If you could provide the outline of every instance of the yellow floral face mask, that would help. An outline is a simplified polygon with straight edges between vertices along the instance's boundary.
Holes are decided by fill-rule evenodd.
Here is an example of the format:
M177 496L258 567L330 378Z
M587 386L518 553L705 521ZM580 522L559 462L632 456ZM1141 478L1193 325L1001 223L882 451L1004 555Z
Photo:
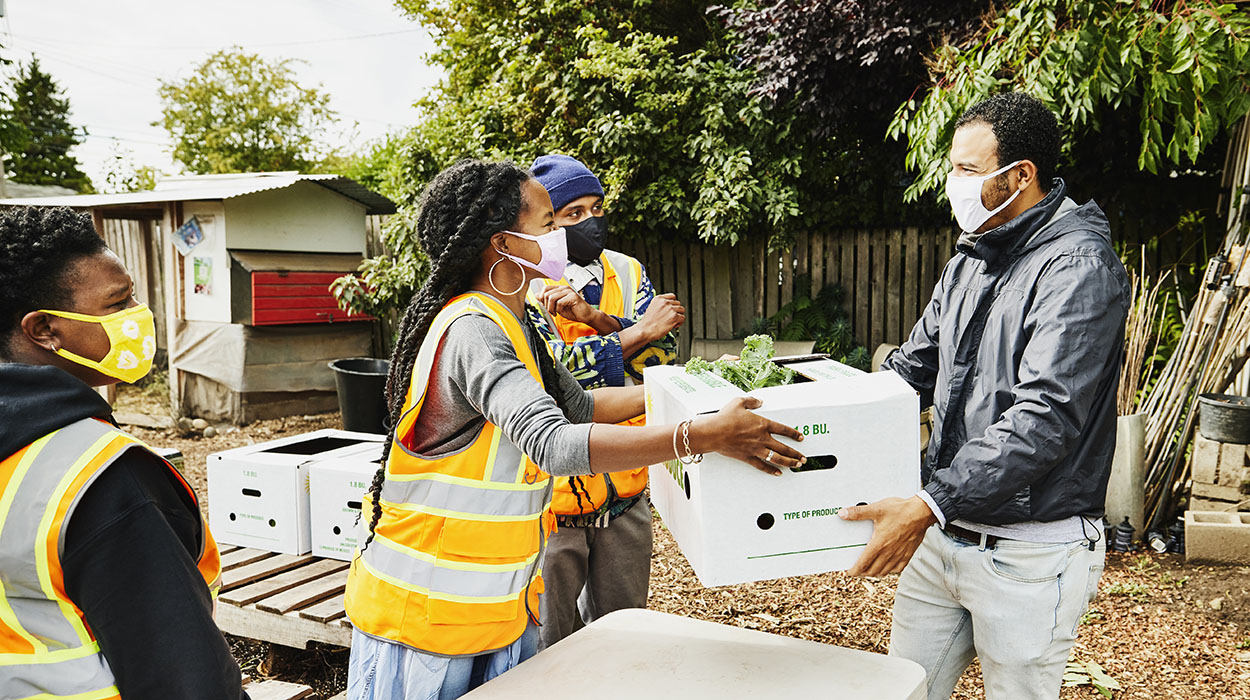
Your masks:
M102 325L110 341L110 352L98 362L82 357L63 348L57 348L56 354L71 361L127 383L133 383L148 374L152 367L156 349L155 327L153 315L146 303L105 316L94 316L63 311L43 310L39 312L59 317Z

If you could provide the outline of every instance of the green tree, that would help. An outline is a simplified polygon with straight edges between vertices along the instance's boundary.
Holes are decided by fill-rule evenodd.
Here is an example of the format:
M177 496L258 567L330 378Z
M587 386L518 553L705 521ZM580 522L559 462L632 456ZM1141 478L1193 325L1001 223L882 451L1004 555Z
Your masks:
M1250 14L1217 0L1018 0L991 21L979 37L962 45L945 44L937 49L930 64L932 81L928 92L901 105L889 130L894 137L908 139L907 165L919 173L906 194L912 201L927 191L940 189L948 167L945 161L956 117L975 102L1002 90L1018 90L1038 96L1054 110L1068 133L1066 141L1074 161L1093 171L1095 165L1086 144L1110 161L1126 151L1133 159L1130 168L1153 174L1163 171L1210 171L1210 164L1199 161L1232 124L1250 111Z
M332 151L322 140L322 136L338 119L329 106L329 95L316 88L301 87L290 60L270 61L237 48L216 52L197 67L191 77L180 81L162 81L159 92L162 103L162 118L153 125L165 128L174 142L173 157L192 173L225 173L254 171L311 170Z
M369 188L382 194L395 201L401 201L406 195L405 166L404 161L406 157L405 144L406 135L401 132L389 134L366 143L360 151L350 156L338 158L322 164L324 171L342 175L350 178Z
M0 136L0 142L5 152L9 176L15 182L40 185L57 185L83 192L94 192L90 179L79 168L78 160L68 152L83 142L86 132L73 126L69 120L70 103L52 77L41 70L37 57L21 65L0 107L0 120L5 126Z
M411 166L409 189L414 193L440 169L463 156L510 158L524 166L541 153L558 151L583 159L602 177L618 234L696 238L728 244L749 236L781 237L822 216L828 205L827 190L838 174L823 143L794 128L799 117L790 109L772 109L749 93L754 73L739 67L727 29L707 11L710 3L678 0L642 0L588 3L581 0L521 0L512 4L485 0L398 0L413 18L434 29L440 49L432 58L446 70L447 78L420 106L423 116L408 145Z
M392 147L403 168L387 175L396 200L411 208L424 185L439 171L462 157L510 159L525 167L541 153L560 152L583 159L603 180L616 236L697 239L729 245L748 237L764 237L782 246L793 231L853 215L859 201L830 196L845 168L827 139L815 139L794 108L770 105L750 93L754 73L738 64L730 32L708 11L710 3L687 0L619 0L590 3L579 0L525 0L503 3L492 0L397 0L412 18L433 30L439 49L431 59L445 69L446 79L419 105L420 123ZM339 299L376 313L380 299L407 300L424 270L405 225L416 217L401 216L385 231L391 256L365 263L366 287L345 280Z

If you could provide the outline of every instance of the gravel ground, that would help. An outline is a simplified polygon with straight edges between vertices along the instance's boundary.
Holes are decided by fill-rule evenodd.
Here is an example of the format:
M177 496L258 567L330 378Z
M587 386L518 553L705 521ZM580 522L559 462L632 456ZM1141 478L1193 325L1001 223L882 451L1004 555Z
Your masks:
M1250 698L1250 567L1213 567L1189 565L1176 555L1111 554L1100 587L1100 595L1084 619L1074 654L1080 662L1096 662L1123 687L1114 697L1151 699ZM701 587L671 536L657 517L649 608L757 630L877 652L887 651L893 598L897 577L858 579L835 573L708 589ZM307 683L327 697L345 688L347 652L330 647L295 650L234 638L231 645L242 666L255 677ZM337 413L262 421L240 429L224 428L214 438L182 437L172 431L132 428L133 433L151 444L179 448L185 456L187 477L202 496L207 493L203 468L208 454L229 448L339 425ZM956 698L983 698L979 671L975 663L957 687ZM1101 698L1091 686L1064 687L1061 698Z

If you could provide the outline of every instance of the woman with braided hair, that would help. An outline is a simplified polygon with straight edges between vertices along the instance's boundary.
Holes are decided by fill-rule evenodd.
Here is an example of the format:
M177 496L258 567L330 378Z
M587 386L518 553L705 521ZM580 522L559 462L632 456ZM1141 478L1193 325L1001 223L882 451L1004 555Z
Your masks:
M400 325L387 382L387 395L393 434L364 506L368 531L349 574L345 606L354 627L347 696L355 700L397 700L401 698L456 698L531 656L536 650L542 551L553 524L550 477L624 470L714 450L772 474L803 464L803 455L775 439L774 434L800 441L797 431L753 414L755 399L736 399L718 413L677 425L637 427L614 425L644 411L642 387L583 390L565 368L556 364L525 313L525 296L531 280L560 278L566 265L564 231L556 227L548 193L529 173L512 164L464 160L436 175L419 202L417 236L432 265L424 285L413 298Z

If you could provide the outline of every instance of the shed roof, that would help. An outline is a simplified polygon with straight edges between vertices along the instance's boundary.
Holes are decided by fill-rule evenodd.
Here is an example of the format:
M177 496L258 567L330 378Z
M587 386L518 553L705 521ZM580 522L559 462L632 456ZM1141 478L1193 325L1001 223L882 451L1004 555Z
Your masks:
M349 178L331 174L305 174L289 171L281 172L166 177L162 179L153 190L126 193L14 198L0 199L0 206L65 206L79 208L89 208L151 204L178 201L209 200L224 200L271 190L283 189L302 181L314 183L364 205L367 214L391 214L397 210L394 202Z
M73 195L78 194L74 189L53 185L38 185L14 182L8 179L0 185L0 190L6 197L23 198L31 198L53 196Z

